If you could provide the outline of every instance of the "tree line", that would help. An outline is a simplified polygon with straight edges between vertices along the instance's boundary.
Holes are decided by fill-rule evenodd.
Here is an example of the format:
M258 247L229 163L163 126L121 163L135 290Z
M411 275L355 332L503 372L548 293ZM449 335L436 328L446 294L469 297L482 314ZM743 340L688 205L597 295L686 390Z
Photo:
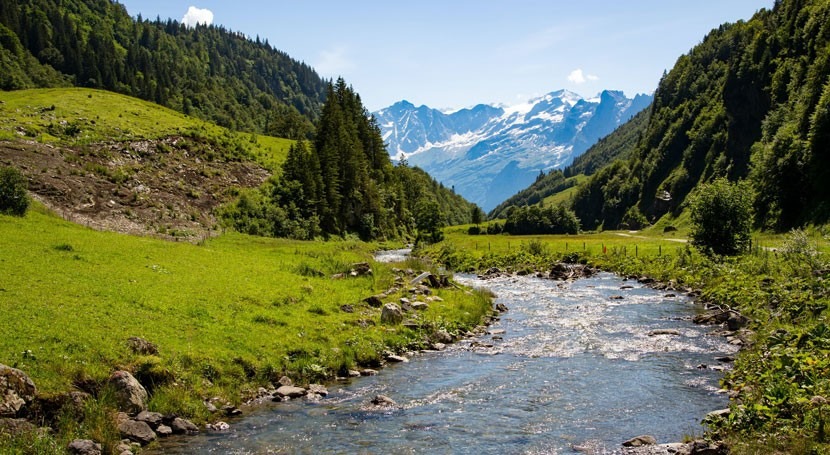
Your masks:
M233 129L291 138L308 138L325 99L327 83L309 65L295 60L272 46L267 40L251 39L217 25L188 27L174 20L131 18L122 4L107 0L4 0L0 5L0 89L7 90L71 85L104 89L144 99Z

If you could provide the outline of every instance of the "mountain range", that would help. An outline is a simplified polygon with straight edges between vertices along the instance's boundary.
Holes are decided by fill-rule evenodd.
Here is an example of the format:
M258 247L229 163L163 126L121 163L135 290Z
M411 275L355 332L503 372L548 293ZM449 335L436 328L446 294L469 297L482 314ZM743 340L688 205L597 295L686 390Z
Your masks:
M510 196L531 184L541 172L565 166L599 140L649 105L653 97L641 93L629 99L622 91L603 91L597 97L586 99L571 91L559 90L514 106L500 106L484 104L449 112L401 101L374 113L391 156L422 168L444 184L488 211Z

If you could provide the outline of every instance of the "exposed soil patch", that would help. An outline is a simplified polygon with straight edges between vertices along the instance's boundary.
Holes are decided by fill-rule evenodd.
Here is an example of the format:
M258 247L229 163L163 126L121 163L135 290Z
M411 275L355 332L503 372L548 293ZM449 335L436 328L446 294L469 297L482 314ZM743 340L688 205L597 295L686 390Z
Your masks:
M270 175L269 171L252 162L227 161L209 144L197 143L191 139L173 136L160 140L143 140L124 142L109 142L73 147L61 147L26 141L0 141L0 164L13 166L21 170L29 180L29 188L33 196L66 219L97 229L196 241L218 230L214 209L235 197L239 188L257 187Z

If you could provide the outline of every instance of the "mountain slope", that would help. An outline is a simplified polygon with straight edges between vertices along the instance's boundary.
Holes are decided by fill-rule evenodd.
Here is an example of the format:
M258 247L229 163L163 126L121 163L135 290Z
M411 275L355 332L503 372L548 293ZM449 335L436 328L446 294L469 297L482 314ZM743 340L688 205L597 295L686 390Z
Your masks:
M583 154L576 157L572 163L562 171L555 170L545 174L540 174L530 186L520 191L497 206L490 214L490 218L505 218L508 207L532 205L543 203L553 195L565 191L572 193L579 182L584 182L585 175L589 175L617 160L627 159L634 152L648 124L650 109L644 109L627 122L621 125L610 134L601 139Z
M554 92L521 105L506 108L483 105L448 113L403 101L374 113L377 119L391 155L422 167L437 179L488 210L532 182L541 171L562 167L597 141L648 105L651 97L639 94L633 99L626 98L622 92L603 91L597 99L587 100L565 90Z
M830 146L830 41L830 2L822 0L778 1L772 10L760 10L750 21L724 25L714 30L688 54L680 57L672 70L662 78L656 93L647 129L630 159L610 166L597 173L575 196L574 207L585 228L616 228L629 210L636 209L653 221L665 214L681 211L687 195L701 183L722 176L732 179L750 178L756 191L756 218L762 226L783 230L807 222L823 223L830 219L830 180L827 169Z
M106 89L146 100L235 129L293 138L307 136L324 101L325 83L312 68L263 42L215 26L188 28L175 21L132 19L123 6L110 0L9 0L0 3L0 87L4 90L72 85Z

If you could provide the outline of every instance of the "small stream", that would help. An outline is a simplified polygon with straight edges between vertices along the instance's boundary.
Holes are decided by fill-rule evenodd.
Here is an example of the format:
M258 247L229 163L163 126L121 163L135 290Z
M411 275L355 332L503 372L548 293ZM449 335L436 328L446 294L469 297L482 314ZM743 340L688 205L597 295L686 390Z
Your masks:
M461 283L490 288L510 310L490 329L491 334L455 344L444 351L416 354L408 363L389 365L378 375L330 385L328 397L318 402L299 400L258 406L224 432L204 432L198 436L165 442L162 453L270 454L275 453L346 453L391 454L408 453L533 454L610 453L619 448L622 441L641 434L653 434L661 443L680 441L684 435L698 435L704 430L698 422L707 412L726 407L728 399L717 392L721 366L715 357L734 354L736 349L706 327L693 325L689 320L699 309L684 297L667 297L662 293L607 273L569 283L526 277L506 277L483 281L471 276L456 276ZM377 394L389 395L402 409L375 409L369 402ZM672 334L653 334L654 330L670 330Z

